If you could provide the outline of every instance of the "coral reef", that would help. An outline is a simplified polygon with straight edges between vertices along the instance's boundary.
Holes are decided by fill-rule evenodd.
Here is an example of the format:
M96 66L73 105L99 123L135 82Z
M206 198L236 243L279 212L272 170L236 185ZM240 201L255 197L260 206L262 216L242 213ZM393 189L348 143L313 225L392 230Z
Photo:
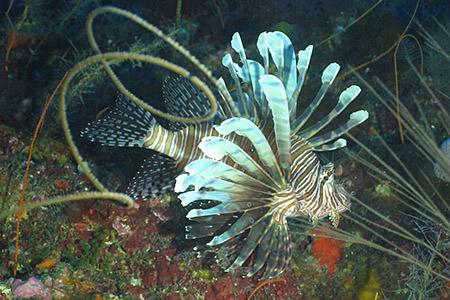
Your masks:
M288 32L296 48L303 48L309 43L317 44L337 32L337 36L316 48L307 81L318 82L324 63L334 59L344 66L356 66L375 57L393 44L410 19L400 15L413 10L410 1L400 1L395 4L383 2L365 18L346 30L342 30L372 5L370 1L345 1L346 5L323 1L314 2L284 1L183 1L180 23L176 24L176 1L98 1L12 0L0 3L2 11L10 10L0 25L5 34L0 37L0 207L2 212L18 206L31 136L45 102L65 71L92 53L85 38L84 22L89 11L103 5L117 5L139 14L158 26L189 49L219 77L227 72L221 66L221 60L232 32L240 31L245 44L252 45L259 31L276 29ZM212 256L196 257L192 250L194 244L184 239L185 212L173 194L138 202L129 210L103 200L58 204L27 211L22 218L17 275L13 276L14 265L16 216L0 219L0 298L27 297L60 299L246 299L261 283L258 278L246 279L222 271ZM253 299L412 299L421 295L430 299L446 299L449 285L434 274L400 260L397 256L350 242L343 244L327 233L325 221L313 229L319 236L311 237L311 226L294 224L292 261L280 281L268 283L256 291ZM62 136L56 106L52 105L39 135L32 159L25 203L35 203L57 195L94 189L74 161ZM399 194L394 182L371 177L372 170L351 158L331 154L322 156L322 161L334 161L347 189L391 219L408 228L414 228L409 208L394 201ZM371 129L364 127L353 133L355 137L367 144L392 166L396 164L376 141L375 129L400 156L406 166L424 166L421 183L431 182L434 188L429 195L449 195L449 185L435 177L432 163L421 158L413 144L400 142L396 118L381 104L364 92L361 96L368 99L364 105L371 113ZM100 112L112 104L115 91L99 64L85 71L71 91L70 121L74 135ZM106 16L96 24L101 49L149 53L177 61L183 60L152 36L126 21ZM122 191L143 158L142 153L134 149L112 151L85 144L80 147L88 162L108 188ZM406 108L441 142L448 138L438 107L427 89L415 89L420 83L406 61L399 61L400 97ZM155 105L160 105L162 75L160 69L117 62L118 73L133 91ZM448 65L436 51L425 47L425 82L442 100L443 105L448 111ZM445 17L442 1L424 0L417 17L442 45L448 45L448 36L431 21L431 16ZM445 262L418 245L387 234L396 247L432 265L433 269L446 275ZM361 70L363 75L375 75L394 92L394 73L391 57L387 56ZM341 226L354 235L376 242L376 237L344 218ZM448 238L437 224L427 224L429 231L423 239L440 233L440 251L448 254ZM350 75L337 82L333 88L333 93L360 81L356 76ZM355 202L350 209L366 218L371 211ZM371 219L373 226L393 226L377 216ZM324 114L335 104L325 100L318 113ZM428 43L414 26L413 31L423 45ZM305 90L305 98L310 98L317 86ZM348 146L357 153L361 147L352 143ZM448 29L449 20L439 20ZM375 159L369 158L370 162L379 166Z

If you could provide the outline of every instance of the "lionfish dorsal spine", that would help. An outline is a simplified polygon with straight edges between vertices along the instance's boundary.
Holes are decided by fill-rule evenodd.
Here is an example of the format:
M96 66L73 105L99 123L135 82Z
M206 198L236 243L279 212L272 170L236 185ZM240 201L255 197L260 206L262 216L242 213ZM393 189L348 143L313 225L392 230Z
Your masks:
M284 33L277 31L267 33L266 37L269 50L273 61L279 73L278 76L283 84L286 92L286 96L290 99L294 91L297 84L297 78L296 63L295 52L292 44L290 40ZM288 104L291 106L293 101L296 101L296 99L291 99L291 103Z
M289 110L287 100L287 96L282 82L274 75L264 75L260 77L259 82L262 86L263 90L272 113L276 143L281 167L285 180L288 181L290 165L291 165L291 155L290 151L291 141L290 136L291 132L289 118Z
M221 99L223 103L223 105L219 105L218 109L218 113L219 117L229 116L238 116L239 112L234 103L229 103L231 102L226 101L226 99L232 99L232 97L229 91L223 78L221 76L217 81L223 92L220 93Z
M302 89L311 58L313 49L313 45L308 45L305 49L298 52L298 63L297 61L298 78L297 85L294 92L292 96L292 106L290 106L290 121L292 122L295 120L297 107L298 97Z
M269 63L270 65L269 57L269 53L267 39L267 32L263 32L258 36L257 43L257 47L260 54L263 59L264 67L264 73L267 74L269 73Z
M237 90L237 97L240 110L244 115L248 116L249 112L248 103L246 103L241 85L239 81L238 75L236 71L235 63L234 63L230 54L228 54L223 57L222 61L222 65L223 65L228 69Z
M357 126L367 120L369 116L368 112L364 110L360 110L350 114L350 118L345 124L338 127L338 128L331 131L323 135L309 139L309 143L315 151L329 151L341 148L346 146L346 143L341 142L345 139L340 139L336 140L333 144L335 144L333 148L331 148L326 145L325 144L341 136L346 133L353 128ZM339 145L341 147L336 147Z
M312 126L298 133L301 136L306 139L309 139L330 123L334 118L344 111L347 106L358 96L361 91L360 86L352 85L346 89L340 94L338 102L334 109L327 115L321 120Z
M328 89L333 82L337 75L341 67L336 63L332 63L326 67L322 74L321 80L322 84L317 94L314 99L310 104L299 117L297 117L293 125L294 130L292 131L295 133L301 129L311 116L315 110L320 104L326 93Z

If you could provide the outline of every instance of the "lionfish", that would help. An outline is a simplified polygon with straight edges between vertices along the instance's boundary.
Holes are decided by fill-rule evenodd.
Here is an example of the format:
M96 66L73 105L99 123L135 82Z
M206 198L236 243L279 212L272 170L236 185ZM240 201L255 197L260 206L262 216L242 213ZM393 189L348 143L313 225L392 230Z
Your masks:
M163 192L174 190L188 212L186 217L191 221L186 227L186 239L207 239L207 247L225 253L226 271L243 270L243 275L250 277L261 270L263 278L279 276L288 265L292 253L287 218L308 217L314 223L328 215L334 226L338 225L340 213L350 208L349 196L341 185L335 182L333 163L322 165L315 152L335 150L346 146L346 140L339 137L368 118L368 111L361 110L350 114L350 118L343 126L319 136L315 136L348 106L362 90L354 84L342 92L334 109L324 118L308 128L304 126L320 103L339 72L340 66L336 63L328 64L321 77L322 85L312 102L301 113L297 113L297 104L314 47L310 45L296 55L290 39L282 32L262 32L257 41L257 47L264 64L248 59L239 34L235 33L230 44L240 59L240 63L235 63L230 53L223 57L222 64L228 69L236 89L231 96L239 113L239 117L230 117L219 113L216 119L222 122L206 122L188 125L174 122L165 127L158 123L151 114L127 99L119 98L114 109L101 119L90 124L81 134L91 140L109 146L134 146L154 150L146 160L129 186L127 193L135 197L147 198ZM205 94L183 77L171 77L163 85L163 98L169 113L183 117L193 117L202 115L211 108ZM224 79L220 78L219 83L226 88Z

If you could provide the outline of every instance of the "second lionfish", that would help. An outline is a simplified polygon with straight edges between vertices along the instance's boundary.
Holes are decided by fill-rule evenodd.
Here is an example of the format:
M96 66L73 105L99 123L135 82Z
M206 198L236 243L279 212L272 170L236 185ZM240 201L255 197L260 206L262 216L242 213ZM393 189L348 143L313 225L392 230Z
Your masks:
M236 90L231 96L236 103L239 117L232 117L222 114L216 117L220 123L208 122L190 125L171 122L167 128L160 125L151 114L127 99L119 98L114 109L101 119L90 124L82 134L91 140L110 146L136 146L153 150L129 186L128 193L136 197L148 198L162 192L174 190L188 212L187 217L191 222L186 228L186 239L208 239L207 246L221 251L228 262L227 271L233 271L241 267L247 277L261 271L262 278L279 276L287 266L291 257L291 249L287 218L307 217L314 221L329 216L334 225L338 225L340 213L349 208L349 197L342 186L335 182L333 164L322 165L314 152L335 150L346 146L346 140L340 137L349 130L365 121L369 114L363 110L352 113L349 120L338 128L320 136L315 136L347 107L362 90L353 84L342 92L334 109L324 118L312 126L305 128L305 124L321 102L340 69L338 63L330 63L321 76L322 86L310 104L298 113L297 102L303 85L313 49L312 44L296 54L289 38L281 32L262 32L257 41L257 47L263 60L262 64L247 58L239 33L233 35L231 45L241 61L236 64L228 53L221 62L229 71ZM169 113L184 117L200 116L210 109L206 96L188 81L176 76L166 81L163 92L165 104ZM221 78L218 82L225 87L225 81Z

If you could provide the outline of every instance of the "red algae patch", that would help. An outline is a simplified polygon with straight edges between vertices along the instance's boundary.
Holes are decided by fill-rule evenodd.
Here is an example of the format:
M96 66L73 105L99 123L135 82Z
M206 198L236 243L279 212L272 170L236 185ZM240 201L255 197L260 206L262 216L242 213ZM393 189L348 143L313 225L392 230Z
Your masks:
M332 277L336 269L337 262L341 259L342 255L342 249L345 245L345 243L341 241L336 240L332 238L326 237L326 231L320 230L312 230L311 232L313 236L313 242L310 250L313 257L317 259L319 266L323 266L327 268L328 273L328 277ZM322 235L314 237L315 234Z

